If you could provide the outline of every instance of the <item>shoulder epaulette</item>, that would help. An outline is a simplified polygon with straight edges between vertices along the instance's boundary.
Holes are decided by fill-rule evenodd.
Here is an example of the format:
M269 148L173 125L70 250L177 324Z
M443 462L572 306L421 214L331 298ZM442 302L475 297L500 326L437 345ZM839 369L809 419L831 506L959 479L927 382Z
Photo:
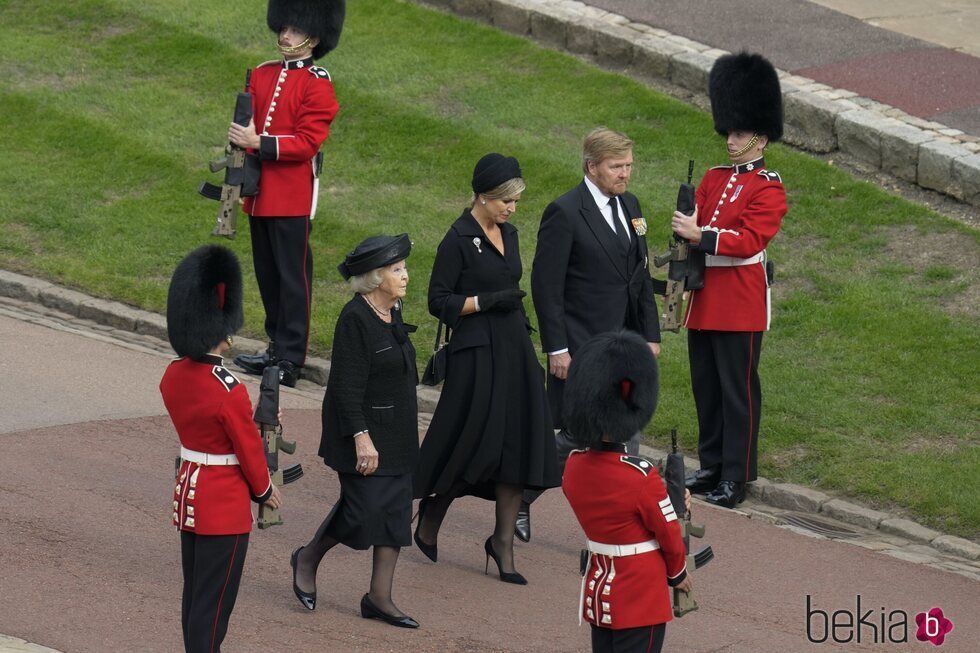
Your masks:
M758 172L759 175L764 177L771 181L776 181L781 183L781 177L777 172L772 170L765 169Z
M231 372L222 366L216 364L212 369L212 373L225 388L229 392L235 388L240 382Z
M319 66L313 66L308 69L310 73L317 77L332 81L329 73L326 69Z
M278 60L269 60L261 63L256 66L256 68L260 68L266 66L274 64L279 64L279 65L283 64L281 59L276 59Z
M652 462L641 456L624 455L620 457L620 461L635 468L646 476L656 470L655 466Z

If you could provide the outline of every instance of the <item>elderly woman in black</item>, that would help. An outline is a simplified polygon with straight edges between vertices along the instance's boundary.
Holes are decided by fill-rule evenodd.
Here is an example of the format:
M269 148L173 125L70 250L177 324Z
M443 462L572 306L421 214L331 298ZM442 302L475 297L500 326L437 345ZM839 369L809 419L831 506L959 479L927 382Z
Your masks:
M359 551L373 547L373 564L370 591L361 598L361 617L374 618L399 627L417 628L419 623L396 608L391 595L393 575L401 546L411 546L412 472L417 462L418 442L415 351L406 333L415 329L402 323L400 301L404 296L409 278L405 261L412 247L408 235L370 237L358 245L338 268L356 293L337 317L330 372L322 413L322 436L319 451L326 464L338 472L342 495L308 544L292 552L293 592L306 608L313 611L316 601L316 570L325 553L340 542Z
M496 501L496 526L484 544L487 568L492 557L502 581L526 585L526 579L515 569L513 549L515 521L524 488L553 488L560 484L551 418L545 392L544 375L529 337L530 326L521 300L526 294L518 287L522 272L517 231L509 222L525 186L517 159L489 153L476 164L472 181L472 203L453 224L438 247L429 288L429 310L452 328L446 377L441 396L421 448L419 469L415 479L415 497L421 497L415 540L422 553L436 562L439 526L454 498L469 494Z

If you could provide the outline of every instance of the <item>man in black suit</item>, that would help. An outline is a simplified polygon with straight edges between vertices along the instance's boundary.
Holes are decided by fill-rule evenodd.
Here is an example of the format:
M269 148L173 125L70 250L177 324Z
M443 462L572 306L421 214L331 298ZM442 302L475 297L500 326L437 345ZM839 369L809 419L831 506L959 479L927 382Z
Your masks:
M586 136L583 146L583 182L548 205L541 220L532 272L532 297L537 315L543 348L548 355L548 393L555 426L560 468L576 444L562 425L562 396L569 365L578 348L596 334L625 328L640 333L656 356L660 351L659 316L647 264L646 224L635 196L627 192L633 161L633 142L624 134L600 127L593 130ZM528 491L517 522L517 536L526 542L530 537L529 504L538 496ZM627 443L629 454L638 454L640 437L638 432Z

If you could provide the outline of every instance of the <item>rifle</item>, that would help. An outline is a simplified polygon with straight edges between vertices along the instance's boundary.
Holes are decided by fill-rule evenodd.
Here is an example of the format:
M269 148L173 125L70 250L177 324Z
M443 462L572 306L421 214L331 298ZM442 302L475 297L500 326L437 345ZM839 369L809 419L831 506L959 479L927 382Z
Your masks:
M297 443L283 439L281 424L278 419L279 405L279 387L280 375L278 366L268 366L263 372L258 403L255 411L254 420L259 424L266 455L267 464L273 484L280 486L294 482L304 474L300 463L295 463L283 469L279 468L279 451L289 454L294 454ZM259 504L257 527L263 529L283 523L278 509L272 508L265 504Z
M677 452L677 430L671 429L672 453L668 454L665 463L665 482L670 500L679 519L683 541L687 555L687 570L700 569L713 559L714 555L710 545L707 545L694 554L690 554L690 537L703 538L705 531L705 526L693 524L685 507L685 466L683 454ZM674 603L673 612L675 617L680 617L699 608L692 594L675 589L673 593Z
M240 198L254 196L258 191L260 164L256 156L248 153L242 148L229 142L225 149L225 157L209 163L209 168L212 173L225 169L224 182L220 187L205 181L199 185L198 191L204 198L220 201L216 226L212 232L212 236L223 236L231 239L235 238L238 206ZM251 69L247 69L245 80L245 92L238 92L233 120L243 127L248 125L252 118L252 96L247 90L250 82Z
M691 250L687 241L675 233L666 253L654 257L653 264L658 268L668 264L664 307L661 319L661 330L678 332L681 325L684 296L687 291L703 288L704 256L702 252ZM689 216L695 212L695 189L691 182L693 174L694 161L690 159L687 179L687 183L680 185L675 209Z

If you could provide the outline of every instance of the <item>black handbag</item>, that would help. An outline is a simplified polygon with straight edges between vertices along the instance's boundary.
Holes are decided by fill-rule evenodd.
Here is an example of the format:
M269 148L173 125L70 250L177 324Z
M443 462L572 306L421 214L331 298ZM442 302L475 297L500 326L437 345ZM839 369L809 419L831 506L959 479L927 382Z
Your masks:
M443 321L440 319L438 323L436 336L432 355L426 365L422 378L421 383L428 386L434 386L443 382L447 374L449 330L448 325L446 328L446 340L442 338Z

